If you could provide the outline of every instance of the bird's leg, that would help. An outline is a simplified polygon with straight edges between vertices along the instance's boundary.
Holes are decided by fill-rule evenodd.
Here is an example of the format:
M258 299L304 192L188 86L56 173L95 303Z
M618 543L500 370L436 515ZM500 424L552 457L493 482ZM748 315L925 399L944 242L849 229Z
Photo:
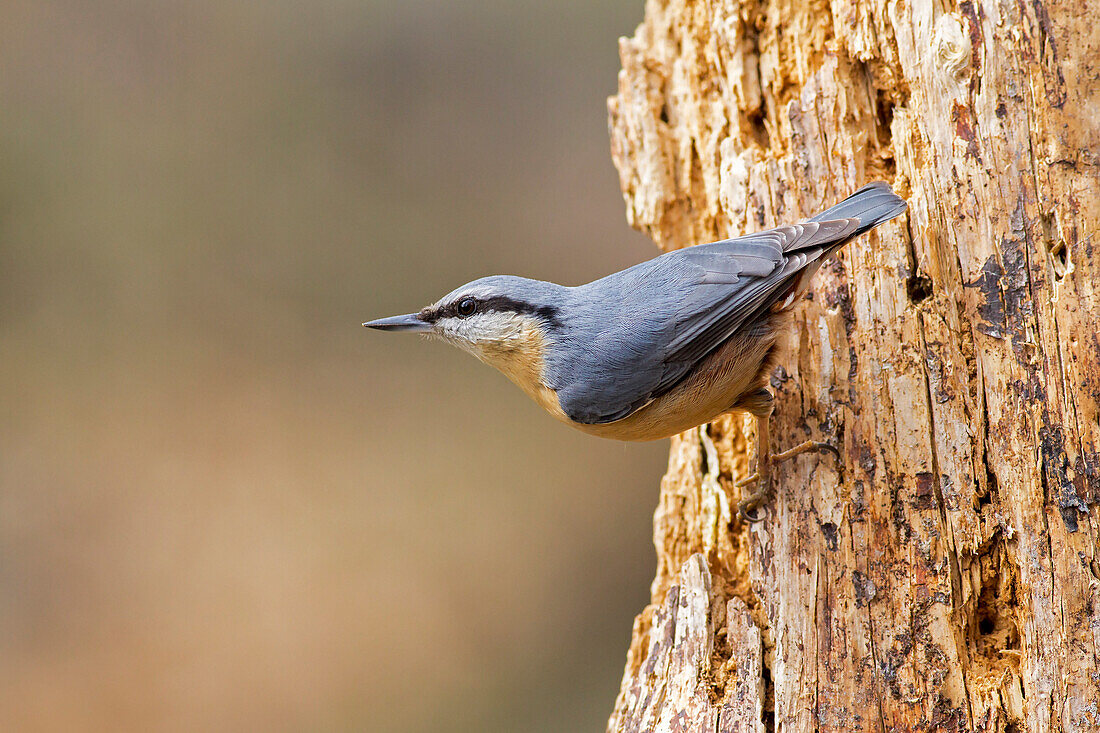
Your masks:
M739 513L742 519L748 522L758 522L766 517L766 513L758 516L753 513L770 498L772 489L771 480L771 469L774 464L808 452L819 451L830 451L839 461L840 457L839 451L833 446L825 442L808 440L787 450L774 455L770 454L769 428L772 411L773 398L767 390L762 389L755 393L742 405L756 417L757 448L756 453L756 473L736 483L742 488L755 484L755 489L742 494L742 499L739 505Z
M752 513L767 500L771 493L771 472L769 429L770 419L773 409L773 397L767 389L762 388L741 402L741 406L756 417L756 470L754 474L736 483L739 488L746 488L755 484L755 489L743 492L738 508L742 519L749 522L761 521L765 516L756 516Z
M756 462L756 470L754 474L738 482L738 486L746 488L738 507L740 516L744 520L750 522L758 522L766 517L766 513L757 516L754 512L769 499L772 491L771 482L771 461L769 447L769 426L770 416L756 415L756 435L757 439ZM755 485L750 491L747 487Z

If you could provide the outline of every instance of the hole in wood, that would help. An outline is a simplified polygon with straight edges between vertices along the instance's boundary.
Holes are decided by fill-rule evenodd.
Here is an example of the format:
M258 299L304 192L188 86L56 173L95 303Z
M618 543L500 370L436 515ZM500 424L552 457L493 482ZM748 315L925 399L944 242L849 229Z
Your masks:
M1059 240L1053 243L1048 250L1051 258L1052 268L1057 279L1062 279L1066 274L1068 270L1068 255L1067 248L1064 241Z
M973 656L976 665L993 673L999 673L1012 668L1020 647L1020 636L1016 613L1018 602L1016 595L1016 575L1013 567L1005 562L1002 543L996 539L976 560L980 565L980 587L976 589L978 594L971 618L971 640Z
M933 289L933 283L931 279L925 275L918 273L909 277L906 282L906 289L909 300L916 305L922 302L932 295Z

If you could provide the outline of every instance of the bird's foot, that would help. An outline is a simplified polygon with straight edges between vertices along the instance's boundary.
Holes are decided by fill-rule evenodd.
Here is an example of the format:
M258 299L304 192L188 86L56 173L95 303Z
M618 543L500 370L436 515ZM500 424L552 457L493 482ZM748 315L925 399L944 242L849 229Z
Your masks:
M800 444L780 453L771 455L772 462L780 462L804 453L811 452L831 452L838 461L841 457L838 449L827 442L808 440Z
M762 476L759 470L750 476L738 481L735 485L739 488L755 486L751 491L743 494L738 506L739 515L742 520L749 523L757 523L767 518L768 514L766 508L757 515L757 511L771 498L772 486L770 474L770 466L780 462L808 452L831 452L839 462L840 454L837 448L826 442L808 440L783 452L767 456L769 470Z
M755 511L767 502L771 494L771 484L770 477L761 477L757 472L737 482L736 486L740 488L755 487L751 490L742 493L742 499L738 505L738 512L741 519L749 523L757 523L767 518L768 513L765 508L758 516Z

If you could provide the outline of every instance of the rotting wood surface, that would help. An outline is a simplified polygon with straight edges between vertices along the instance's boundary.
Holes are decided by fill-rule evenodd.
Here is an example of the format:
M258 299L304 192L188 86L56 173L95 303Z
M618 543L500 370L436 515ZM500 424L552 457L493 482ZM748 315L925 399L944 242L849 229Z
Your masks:
M854 242L822 270L798 312L773 384L777 399L772 450L813 438L834 442L843 460L807 455L778 467L771 519L750 528L737 521L735 479L746 474L750 424L735 416L674 438L654 524L658 563L651 604L638 618L609 731L970 731L1100 731L1100 456L1100 267L1094 255L1100 223L1100 4L1089 0L939 3L836 0L742 2L650 1L635 38L622 40L619 93L609 101L612 145L630 220L668 250L797 220L835 202L869 180L886 179L910 202L909 214Z

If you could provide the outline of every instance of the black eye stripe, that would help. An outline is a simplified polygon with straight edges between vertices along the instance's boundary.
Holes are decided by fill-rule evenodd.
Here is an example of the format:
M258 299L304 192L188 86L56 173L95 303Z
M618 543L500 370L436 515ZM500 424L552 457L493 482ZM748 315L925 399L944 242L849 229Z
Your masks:
M471 315L470 311L460 314L458 306L472 297L476 301L475 312L509 312L533 316L541 319L551 325L559 325L557 308L550 306L538 306L506 296L492 296L485 298L477 298L472 296L464 296L456 300L434 309L426 307L419 315L420 319L428 323L433 323L442 318L459 318Z

